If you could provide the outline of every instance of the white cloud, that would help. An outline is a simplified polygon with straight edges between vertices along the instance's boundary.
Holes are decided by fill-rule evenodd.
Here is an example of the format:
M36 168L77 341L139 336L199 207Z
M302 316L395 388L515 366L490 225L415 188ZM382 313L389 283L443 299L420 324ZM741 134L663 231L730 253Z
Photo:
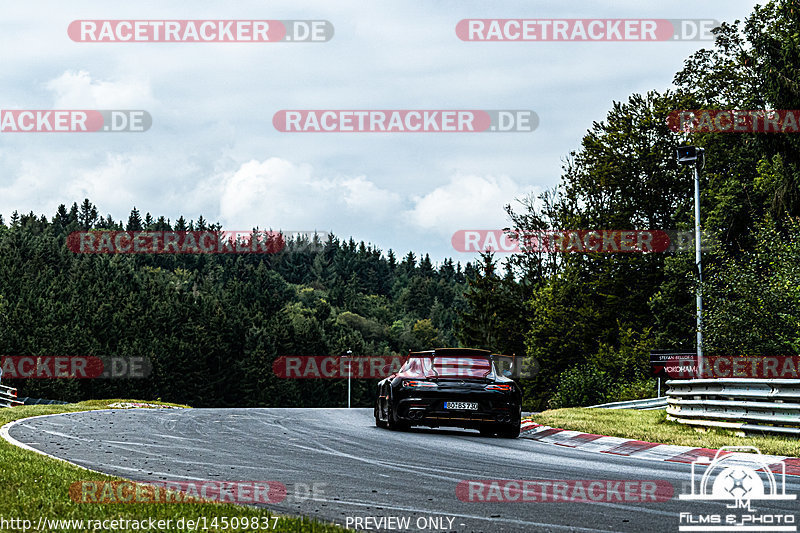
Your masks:
M215 177L212 182L218 182L219 214L221 222L225 228L245 230L253 227L294 230L327 229L332 228L338 219L358 217L359 225L374 223L386 217L388 213L398 210L400 199L398 194L380 188L363 176L328 178L315 176L311 165L297 165L281 158L273 157L261 162L253 160L243 164L234 172ZM214 188L207 182L201 189L206 190Z
M507 176L483 176L458 174L453 176L447 184L436 188L425 195L414 199L415 206L404 215L417 227L428 230L437 230L444 235L460 229L493 228L501 228L507 225L507 218L502 206L512 203L513 199L530 193L530 188L517 183Z
M344 190L344 194L343 198L348 207L354 210L366 212L373 216L380 217L387 214L392 209L396 208L399 203L399 195L388 190L379 188L372 182L361 176L341 181L340 185Z
M188 193L176 185L189 182L191 177L197 175L197 168L185 162L179 155L163 151L155 152L151 149L123 153L115 151L87 150L82 152L65 148L40 158L20 157L7 162L10 169L8 181L0 184L0 213L6 215L15 210L51 216L59 204L79 203L87 197L98 207L102 215L111 214L116 219L126 220L133 205L142 211L174 218L181 214L190 218L202 213L208 218L217 205L206 202L200 205L190 204L185 200L200 197L195 187L190 187ZM82 137L76 135L75 145L85 142L87 133ZM119 134L105 134L109 138Z
M72 109L79 108L102 109L140 109L144 106L152 106L153 100L149 82L139 77L135 79L114 81L93 80L89 72L84 70L76 71L69 70L46 83L45 87L54 94L54 109Z

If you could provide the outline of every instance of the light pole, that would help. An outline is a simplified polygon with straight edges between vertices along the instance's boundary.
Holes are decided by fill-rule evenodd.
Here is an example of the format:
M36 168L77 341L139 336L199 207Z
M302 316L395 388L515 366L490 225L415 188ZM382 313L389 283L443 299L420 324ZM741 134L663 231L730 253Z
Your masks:
M348 377L347 381L348 387L348 401L347 405L348 409L351 408L351 373L352 375L351 361L352 351L348 350L346 355L348 362Z
M697 355L697 376L702 379L704 362L703 358L702 335L702 272L701 249L700 203L699 169L704 167L704 149L693 146L684 146L677 149L678 163L682 165L692 165L694 169L694 208L695 230L695 260L698 273L698 286L696 292Z

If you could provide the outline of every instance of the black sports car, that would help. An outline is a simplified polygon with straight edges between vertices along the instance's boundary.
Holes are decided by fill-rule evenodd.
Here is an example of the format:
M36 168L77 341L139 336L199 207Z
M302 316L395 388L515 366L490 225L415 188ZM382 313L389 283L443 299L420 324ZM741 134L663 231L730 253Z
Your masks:
M401 430L416 425L435 427L444 426L478 429L482 435L498 434L504 437L516 438L520 432L522 392L517 384L497 371L497 358L502 357L485 350L453 348L440 348L434 350L410 353L398 371L379 382L374 414L377 427Z

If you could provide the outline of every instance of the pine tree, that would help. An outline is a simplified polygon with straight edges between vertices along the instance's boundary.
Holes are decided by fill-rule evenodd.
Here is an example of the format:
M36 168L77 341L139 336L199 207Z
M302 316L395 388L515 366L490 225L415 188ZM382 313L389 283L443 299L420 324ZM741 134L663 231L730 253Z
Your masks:
M398 275L405 277L407 279L414 273L416 264L416 259L413 253L409 252L404 258L400 264L398 269Z
M67 227L70 221L69 219L69 215L65 206L65 204L60 204L58 208L56 213L53 218L53 223L57 228L64 229Z
M498 350L498 328L500 320L498 313L500 306L498 299L501 295L501 280L496 273L496 262L491 252L481 254L481 263L474 276L470 276L468 280L468 288L464 295L467 302L468 307L457 320L457 335L460 342L465 346L494 350Z
M452 282L455 278L456 274L453 261L451 258L446 258L443 262L439 270L439 274L441 279L448 283Z
M73 202L68 215L69 220L68 225L71 224L77 224L79 220L78 215L79 210L78 206L76 202Z
M160 216L156 222L154 223L153 228L156 231L171 231L172 229L168 219L167 220L164 216Z
M86 197L81 205L78 218L81 228L85 231L91 230L98 220L98 212L96 207Z
M115 229L116 224L112 217L109 213L105 218L101 217L97 223L95 227L98 229L112 230Z
M433 268L431 260L429 254L426 253L424 257L420 261L419 268L420 274L424 277L431 277L433 274Z
M143 229L141 216L137 208L134 206L130 214L126 227L126 231L140 231Z

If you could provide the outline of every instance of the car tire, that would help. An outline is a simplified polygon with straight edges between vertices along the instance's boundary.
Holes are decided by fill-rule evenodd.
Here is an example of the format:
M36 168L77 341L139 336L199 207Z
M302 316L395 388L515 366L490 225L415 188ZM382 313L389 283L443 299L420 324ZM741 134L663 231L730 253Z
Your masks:
M517 423L508 424L503 426L503 428L499 431L499 435L504 438L516 439L520 434L521 428L521 424L518 420Z
M404 422L400 422L395 418L394 409L392 408L390 403L388 411L387 422L387 427L392 430L397 431L405 431L409 429L410 425Z
M383 428L387 428L387 422L380 420L381 407L380 403L381 397L380 399L380 395L376 400L375 406L373 412L376 427Z

